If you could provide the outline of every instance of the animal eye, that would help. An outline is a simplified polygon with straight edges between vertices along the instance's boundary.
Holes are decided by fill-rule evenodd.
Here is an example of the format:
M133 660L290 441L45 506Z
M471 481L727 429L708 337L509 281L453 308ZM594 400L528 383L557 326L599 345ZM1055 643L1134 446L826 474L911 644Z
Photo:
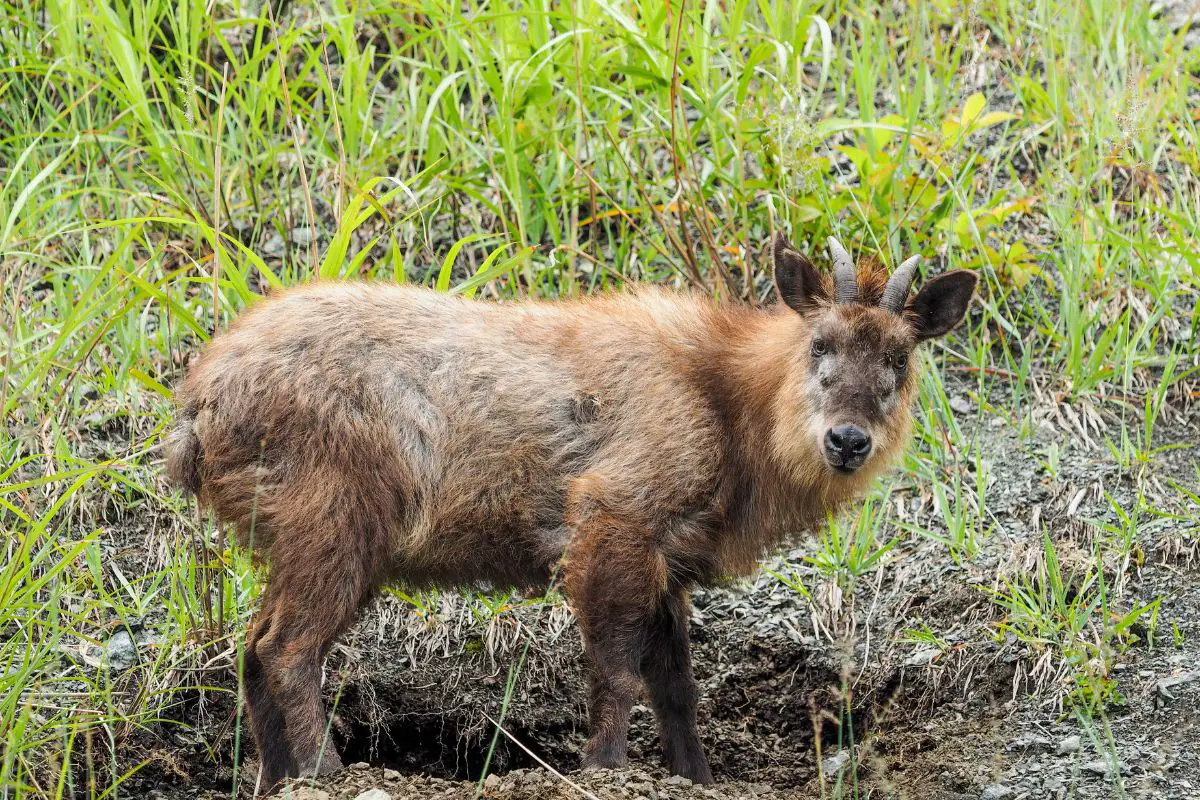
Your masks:
M897 353L892 356L893 366L898 369L902 369L906 367L908 362L908 355L905 353Z
M820 357L826 354L828 350L826 343L820 339L813 339L811 346L811 355L814 357Z

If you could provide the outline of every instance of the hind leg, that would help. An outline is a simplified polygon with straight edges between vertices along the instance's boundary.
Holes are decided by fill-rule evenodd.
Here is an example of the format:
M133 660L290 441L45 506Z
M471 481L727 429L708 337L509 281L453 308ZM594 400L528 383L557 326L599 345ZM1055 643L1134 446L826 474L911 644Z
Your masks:
M335 640L354 619L357 609L370 591L370 583L361 571L343 572L335 562L321 559L306 570L273 575L269 630L255 643L255 654L260 661L274 705L283 721L290 761L285 768L286 775L315 775L341 768L340 758L326 735L327 717L322 701L322 667L325 656ZM271 737L271 732L263 731L264 737Z
M269 789L286 776L298 774L287 740L283 714L270 688L269 681L257 648L258 641L268 632L270 625L270 609L264 606L256 616L248 634L243 663L243 677L246 701L251 731L259 752L261 786Z
M275 536L270 548L270 575L261 610L262 621L252 650L269 694L259 693L262 723L255 723L261 751L272 765L264 771L269 778L319 774L340 768L340 758L326 735L327 717L322 701L321 681L323 661L336 638L349 626L374 587L378 571L387 560L386 527L391 516L380 512L372 503L373 498L356 489L356 483L327 474L289 505L281 503L289 512L272 518ZM274 730L266 728L269 721L276 723Z

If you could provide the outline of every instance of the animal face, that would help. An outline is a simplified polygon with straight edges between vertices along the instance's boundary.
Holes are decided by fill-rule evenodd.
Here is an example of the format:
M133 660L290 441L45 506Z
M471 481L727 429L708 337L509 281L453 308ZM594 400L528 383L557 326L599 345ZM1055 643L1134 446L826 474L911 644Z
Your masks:
M838 472L852 473L868 460L878 440L882 446L888 421L893 418L908 395L914 377L909 362L916 341L900 317L876 308L841 307L833 305L814 319L808 342L805 389L812 420L812 435L819 437L822 452L828 465Z
M890 278L882 271L868 266L856 269L843 247L831 238L834 272L832 282L780 235L772 244L776 283L784 302L804 319L798 330L796 369L803 377L797 382L804 397L798 407L807 418L799 429L834 474L849 475L861 469L876 453L890 452L907 425L909 404L915 389L914 349L920 342L946 334L963 319L978 280L973 272L959 271L948 273L926 283L914 298L908 299L909 288L916 271L917 256L904 262Z

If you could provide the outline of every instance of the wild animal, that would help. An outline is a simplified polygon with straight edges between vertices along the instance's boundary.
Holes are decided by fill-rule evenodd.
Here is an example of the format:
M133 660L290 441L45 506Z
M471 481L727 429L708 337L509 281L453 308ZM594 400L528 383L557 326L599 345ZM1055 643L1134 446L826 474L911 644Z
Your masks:
M326 745L320 674L325 654L379 585L544 587L556 574L579 623L590 668L589 728L584 767L614 767L626 763L630 708L643 683L660 726L665 761L673 772L699 782L713 781L697 727L697 690L689 653L689 588L747 572L788 538L816 529L895 460L906 444L919 375L912 352L919 343L945 334L962 320L977 284L974 273L956 270L930 280L910 299L918 258L907 259L891 275L870 260L858 264L831 238L833 275L823 274L780 234L767 246L781 303L759 309L647 286L573 301L476 302L423 288L349 282L311 284L272 295L253 306L205 348L177 391L177 423L166 448L169 475L269 561L269 578L244 648L246 698L265 785L341 766L333 745Z

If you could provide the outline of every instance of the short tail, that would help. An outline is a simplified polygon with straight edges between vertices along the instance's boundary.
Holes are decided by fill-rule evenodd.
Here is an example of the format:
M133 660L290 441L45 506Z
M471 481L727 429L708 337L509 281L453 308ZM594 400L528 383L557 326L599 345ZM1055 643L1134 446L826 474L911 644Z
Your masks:
M175 428L170 434L166 443L166 470L172 482L194 495L198 495L201 487L200 460L203 454L201 443L194 430L195 412L188 410L182 410Z

